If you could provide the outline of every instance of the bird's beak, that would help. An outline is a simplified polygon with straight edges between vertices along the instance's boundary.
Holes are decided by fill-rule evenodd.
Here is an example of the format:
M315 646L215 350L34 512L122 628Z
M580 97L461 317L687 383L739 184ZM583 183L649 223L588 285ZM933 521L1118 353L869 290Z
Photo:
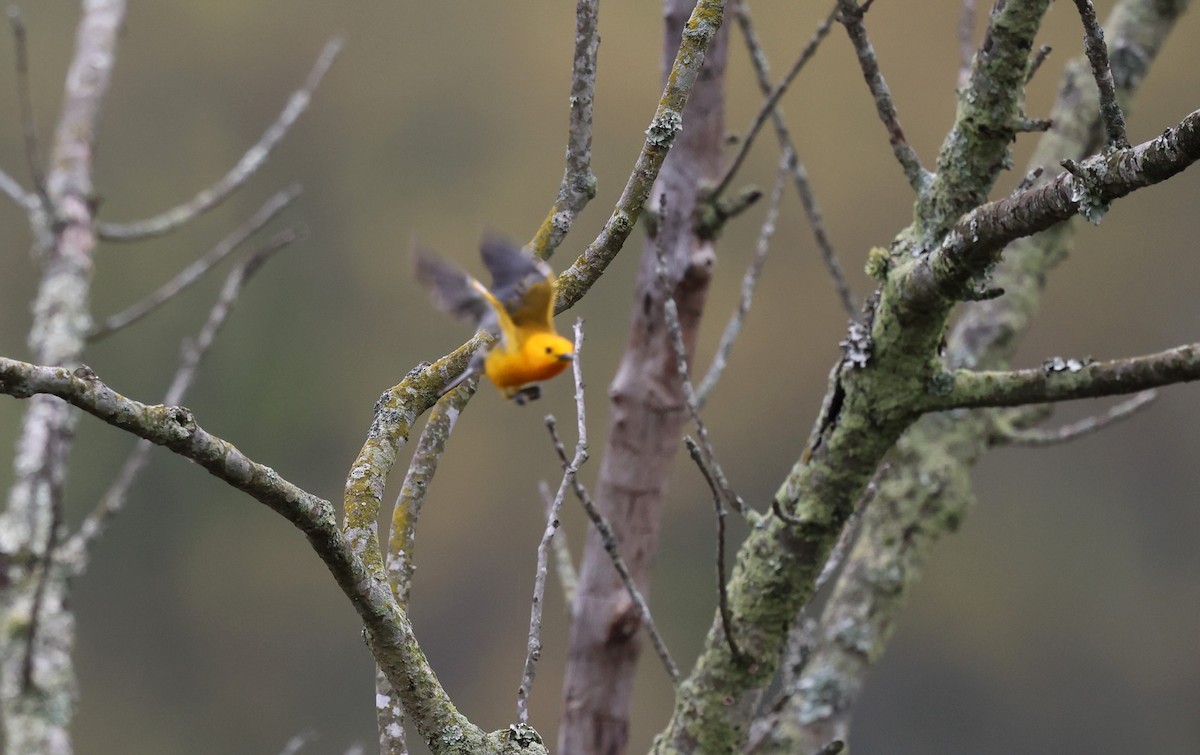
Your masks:
M562 354L558 356L558 361L569 362L573 361L573 354Z

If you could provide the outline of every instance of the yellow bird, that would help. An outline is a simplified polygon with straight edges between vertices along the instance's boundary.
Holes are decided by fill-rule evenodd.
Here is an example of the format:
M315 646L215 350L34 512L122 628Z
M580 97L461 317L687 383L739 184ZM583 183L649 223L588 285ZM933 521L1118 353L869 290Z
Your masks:
M433 303L439 308L475 322L478 328L489 332L499 339L493 347L477 352L464 372L445 386L443 394L453 389L472 376L482 372L508 397L521 404L540 397L540 387L531 384L551 378L563 371L573 358L574 344L557 333L554 327L555 278L549 266L528 251L496 237L486 237L481 244L481 257L493 279L490 289L457 266L424 247L415 246L413 256L417 279L429 290Z

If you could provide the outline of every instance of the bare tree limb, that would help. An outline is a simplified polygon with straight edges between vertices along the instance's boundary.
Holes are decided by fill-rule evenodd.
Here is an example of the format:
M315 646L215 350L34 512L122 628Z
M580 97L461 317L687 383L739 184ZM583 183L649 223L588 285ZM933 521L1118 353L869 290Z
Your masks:
M678 669L654 621L648 603L638 588L629 568L620 554L617 538L609 521L597 508L582 483L573 476L572 486L577 498L602 541L606 553L619 577L637 615L637 621L645 628L653 646L673 683L677 684L680 677ZM549 416L546 423L563 467L570 464L564 446L558 436L553 416ZM636 631L638 624L627 620L632 626L624 631L629 632Z
M15 4L8 8L8 15L13 32L16 57L16 81L27 165L33 182L35 195L40 199L43 209L48 216L52 216L52 208L46 190L46 181L40 152L38 132L33 108L29 77L27 38L26 29L19 9Z
M691 457L698 467L709 486L713 497L717 526L717 537L716 564L718 595L718 609L726 641L732 654L736 657L741 655L733 633L733 621L728 602L726 575L726 533L725 518L727 513L722 502L724 494L705 460L704 453L698 444L689 436L685 436L684 441Z
M186 339L181 349L181 361L163 399L163 405L174 405L182 402L193 382L199 365L210 349L237 301L244 286L269 258L301 237L301 232L289 229L278 234L231 270L202 328L194 339ZM153 443L142 439L129 455L114 480L93 511L85 518L77 532L64 544L60 558L68 563L73 573L79 574L85 570L90 556L89 549L111 521L123 508L128 491L145 465Z
M573 560L564 530L560 527L555 532L551 541L555 558L555 567L563 593L564 603L568 611L573 602L578 583L578 579ZM548 484L543 480L538 483L539 494L543 500L548 515L555 501L555 496L550 490Z
M527 724L529 716L528 703L536 673L536 663L540 658L542 646L541 627L546 578L549 570L549 553L552 541L559 529L559 515L568 490L574 481L582 464L588 460L588 449L583 378L579 357L583 341L582 319L577 319L575 325L573 372L574 377L578 436L573 457L565 466L563 476L548 513L546 526L538 546L527 648L527 653L517 697L517 724ZM547 417L547 426L552 428L556 425L552 417ZM562 445L556 440L556 447Z
M1031 58L1025 80L1026 86L1030 83L1053 49L1048 45L1041 45Z
M779 174L769 199L767 211L757 239L754 256L743 277L739 301L723 332L711 364L695 393L695 404L697 411L702 410L720 378L727 363L734 344L741 332L743 322L750 309L755 288L764 268L771 238L774 233L789 156L785 155L781 162Z
M1100 93L1100 113L1107 137L1107 146L1111 149L1125 149L1130 146L1126 133L1124 115L1117 101L1116 90L1112 72L1109 63L1107 47L1104 40L1104 31L1098 21L1091 0L1074 0L1085 31L1084 48Z
M795 695L779 712L770 733L779 753L821 744L848 732L850 717L871 668L885 650L907 599L940 538L957 529L973 502L969 469L990 448L994 411L968 411L925 415L905 433L890 454L891 473L881 482L876 502L864 512L862 531L823 611L818 640L804 672L803 694ZM953 366L1003 370L1010 363L1022 334L1038 311L1040 294L1049 273L1066 254L1078 223L1067 222L1009 245L989 281L1007 292L1002 298L968 304L947 339L946 358ZM1107 23L1114 55L1114 74L1126 98L1133 94L1187 3L1164 3L1153 0L1121 0ZM1100 147L1094 141L1099 132L1096 98L1085 63L1069 62L1052 113L1054 129L1040 139L1030 165L1048 165L1065 156L1080 157ZM839 627L861 627L861 632L848 634ZM800 711L809 711L801 723Z
M189 288L207 273L235 251L260 229L266 225L295 200L301 192L300 184L294 184L274 194L248 219L208 252L191 263L147 297L122 311L107 318L87 335L90 340L99 340L133 324Z
M1090 416L1052 430L1038 428L998 427L992 438L993 443L1000 445L1008 445L1030 447L1041 447L1065 443L1086 435L1092 434L1131 417L1150 405L1157 397L1156 390L1148 390L1137 394L1131 398L1114 405L1101 414Z
M1030 51L1051 0L1015 0L994 5L979 49L987 53L974 56L968 83L957 92L958 105L954 123L939 149L935 173L925 191L918 196L914 227L924 245L933 246L961 216L985 202L1001 170L1011 162L1012 142L1024 116L1024 84L1030 64Z
M613 212L598 236L569 268L560 275L557 283L558 297L556 312L562 312L577 302L603 272L626 241L641 213L664 161L682 126L682 114L695 85L706 56L721 26L725 8L725 0L698 0L691 15L688 19L655 114L646 132L647 137L633 170Z
M863 17L870 4L870 0L860 7L855 0L838 0L837 20L845 26L854 48L865 79L874 100L879 118L885 127L893 152L912 188L919 193L923 192L931 177L921 165L919 157L906 139L889 89L881 73L875 53L866 32Z
M711 196L716 197L723 194L741 167L757 135L769 116L777 112L778 103L798 74L815 54L819 46L832 28L835 12L831 12L807 43L796 60L783 78L776 86L765 93L765 99L746 132L742 135L737 152L711 191ZM739 9L738 16L748 18L748 12ZM759 57L765 69L765 60L759 48Z
M776 107L772 112L772 118L780 148L790 172L816 244L844 308L851 318L857 317L858 307L824 226L823 215L810 184L805 167L800 161L780 109ZM737 5L737 17L748 49L760 89L766 95L771 89L768 64L765 53L759 41L750 16L748 3L744 0ZM835 18L838 7L835 3L826 22L817 31L828 27L829 19Z
M959 44L960 61L956 88L963 89L970 80L971 64L974 53L973 39L976 13L976 0L962 0L962 5L957 32Z
M566 236L578 215L595 195L597 188L596 178L591 169L591 146L593 109L600 38L598 22L599 0L577 0L575 40L570 95L570 113L567 150L567 163L557 199L536 233L531 244L538 256L547 259Z
M702 70L695 70L695 90L685 109L674 111L671 123L684 128L655 180L648 210L655 210L664 194L669 197L672 213L655 219L644 242L627 347L610 387L609 434L602 456L595 491L595 506L607 519L616 538L605 534L602 527L589 528L581 557L578 588L573 606L558 751L590 755L623 752L628 740L632 690L642 644L639 627L644 625L624 578L612 565L612 541L618 542L634 583L642 593L649 591L668 467L677 453L687 417L668 336L663 327L664 292L658 281L655 248L661 242L668 250L671 290L684 320L687 346L693 348L711 274L713 251L711 240L699 240L694 214L703 185L719 176L724 143L724 64L727 58L727 31L718 30L724 15L725 2L670 0L663 3L664 19L662 58L668 90L679 82L679 61L702 27L708 45Z
M32 211L38 207L38 201L36 195L25 190L20 183L6 172L0 169L0 190L6 194L20 207L24 209L27 213Z
M332 65L343 44L341 37L335 37L326 43L303 85L293 93L278 117L267 129L262 136L218 182L200 192L190 200L160 214L145 220L121 223L100 222L97 226L100 238L113 241L131 241L166 234L217 206L243 185L264 163L310 104L314 92Z
M28 405L17 442L13 479L5 508L0 513L0 564L4 565L0 588L0 626L4 627L3 645L27 651L0 653L0 728L4 731L8 751L14 755L70 755L68 728L77 689L70 656L74 642L74 617L67 607L67 574L51 558L62 535L63 489L77 418L66 404L48 396L36 396ZM117 36L125 11L124 0L93 0L85 4L76 31L74 53L68 68L45 184L36 190L43 200L28 207L41 274L28 342L34 359L53 365L78 365L90 323L89 296L95 243L92 163L99 120L116 57ZM14 630L28 633L15 638Z

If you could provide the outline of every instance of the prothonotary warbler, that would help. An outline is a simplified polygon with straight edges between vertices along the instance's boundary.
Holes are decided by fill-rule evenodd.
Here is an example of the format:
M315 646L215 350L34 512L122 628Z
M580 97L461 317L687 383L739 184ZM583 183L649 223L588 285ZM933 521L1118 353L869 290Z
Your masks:
M481 257L493 279L490 288L452 263L421 246L415 246L413 254L417 279L429 290L434 306L475 322L478 328L491 333L499 339L491 348L476 353L465 371L444 387L443 395L472 376L482 372L508 397L520 403L540 397L540 387L532 384L549 379L563 371L573 358L574 344L556 332L553 322L555 295L555 278L549 266L528 251L496 237L486 237L481 244Z

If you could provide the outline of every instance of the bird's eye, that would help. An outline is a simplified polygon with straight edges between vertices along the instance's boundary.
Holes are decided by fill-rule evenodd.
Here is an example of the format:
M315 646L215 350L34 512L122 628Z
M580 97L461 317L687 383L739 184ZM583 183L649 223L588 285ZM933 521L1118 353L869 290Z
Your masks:
M545 353L550 354L554 353L552 347L548 346L546 347L545 348Z

